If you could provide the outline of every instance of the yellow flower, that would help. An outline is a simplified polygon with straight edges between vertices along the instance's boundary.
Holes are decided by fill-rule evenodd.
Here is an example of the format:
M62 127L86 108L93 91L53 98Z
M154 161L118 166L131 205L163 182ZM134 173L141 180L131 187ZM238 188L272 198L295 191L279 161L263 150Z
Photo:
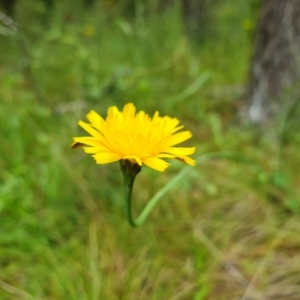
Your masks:
M124 106L123 111L119 111L116 106L109 107L106 119L105 120L93 110L87 114L87 118L90 123L79 121L78 124L92 136L86 137L73 137L74 142L71 147L75 148L83 146L83 150L87 153L92 154L97 164L104 164L122 160L127 160L134 164L141 166L144 164L158 171L164 171L170 164L161 158L174 158L190 165L195 165L195 161L187 156L195 153L195 147L173 147L192 137L191 131L185 131L177 132L184 127L179 125L179 120L168 116L160 117L157 111L152 118L143 111L136 112L136 108L131 102Z

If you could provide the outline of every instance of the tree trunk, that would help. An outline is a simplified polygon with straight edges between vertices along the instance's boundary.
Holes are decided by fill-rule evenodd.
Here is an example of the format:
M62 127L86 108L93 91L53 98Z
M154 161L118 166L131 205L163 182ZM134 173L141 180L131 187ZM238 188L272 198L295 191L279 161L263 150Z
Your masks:
M264 0L260 25L258 29L258 32L250 75L248 93L242 113L243 117L246 117L255 123L264 123L284 105L282 97L284 91L289 87L293 87L299 79L300 71L300 0Z

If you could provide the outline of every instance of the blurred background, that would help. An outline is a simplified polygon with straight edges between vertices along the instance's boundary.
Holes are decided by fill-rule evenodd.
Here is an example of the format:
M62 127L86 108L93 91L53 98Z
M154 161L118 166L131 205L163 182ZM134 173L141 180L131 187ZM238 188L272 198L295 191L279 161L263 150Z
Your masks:
M161 299L179 300L230 299L300 299L300 177L299 59L300 47L300 0L294 0L138 0L0 0L0 9L0 299L76 300ZM198 147L194 159L210 152L238 152L241 159L215 159L196 166L164 196L141 228L133 229L127 224L123 209L123 184L119 164L98 165L80 150L70 150L72 137L86 135L76 124L91 108L105 116L108 106L117 105L120 109L128 102L152 115L157 109L161 114L179 118L194 137L184 145ZM150 198L174 178L186 166L174 162L164 174L145 167L137 178L134 189L134 215L138 214Z

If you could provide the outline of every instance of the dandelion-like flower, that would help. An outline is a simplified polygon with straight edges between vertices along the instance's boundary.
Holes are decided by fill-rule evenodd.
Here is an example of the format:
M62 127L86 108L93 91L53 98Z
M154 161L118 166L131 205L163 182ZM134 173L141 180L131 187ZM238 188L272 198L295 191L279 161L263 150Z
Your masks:
M170 164L165 161L164 158L176 159L189 165L195 165L195 160L187 156L195 153L195 147L173 147L193 137L190 131L179 131L185 126L179 126L179 120L168 116L161 117L156 110L152 118L143 111L136 112L136 108L131 102L124 106L123 111L119 111L116 106L109 107L105 121L99 114L92 110L87 115L88 123L79 120L78 124L92 136L86 137L74 137L73 140L72 148L82 147L85 152L93 156L97 164L104 164L116 161L127 161L142 168L143 164L158 171L164 171Z

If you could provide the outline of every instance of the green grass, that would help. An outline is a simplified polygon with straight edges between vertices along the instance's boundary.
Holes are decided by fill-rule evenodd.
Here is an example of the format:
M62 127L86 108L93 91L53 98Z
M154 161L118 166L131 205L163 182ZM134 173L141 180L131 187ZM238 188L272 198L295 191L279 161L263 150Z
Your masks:
M239 1L226 1L215 9L216 26L213 37L200 46L193 45L183 36L178 9L129 21L113 12L110 16L100 6L82 16L76 8L69 13L68 3L57 7L50 21L43 21L43 6L32 0L30 8L24 1L19 4L17 18L20 23L20 32L16 37L0 35L0 116L1 120L0 153L0 299L86 300L113 299L196 299L241 299L252 293L250 282L261 299L280 297L280 289L299 293L298 277L300 256L299 221L300 198L299 181L299 122L297 118L289 119L281 137L283 121L279 121L263 131L238 124L236 114L242 98L252 49L252 37L242 27L243 20L254 18L250 7ZM118 164L95 165L93 160L80 151L71 151L69 147L73 137L83 133L76 124L91 108L104 115L109 106L116 105L121 108L126 102L134 102L138 109L152 113L157 110L164 114L178 117L195 136L188 144L197 146L196 157L209 152L239 152L251 164L235 159L215 159L197 166L167 192L141 228L133 229L126 223L123 207L123 190L121 173ZM175 162L164 174L144 168L137 178L133 198L135 216L150 198L172 180L185 166ZM94 27L94 34L90 36L83 34L87 25ZM27 48L18 42L22 38ZM30 67L31 77L26 66Z

